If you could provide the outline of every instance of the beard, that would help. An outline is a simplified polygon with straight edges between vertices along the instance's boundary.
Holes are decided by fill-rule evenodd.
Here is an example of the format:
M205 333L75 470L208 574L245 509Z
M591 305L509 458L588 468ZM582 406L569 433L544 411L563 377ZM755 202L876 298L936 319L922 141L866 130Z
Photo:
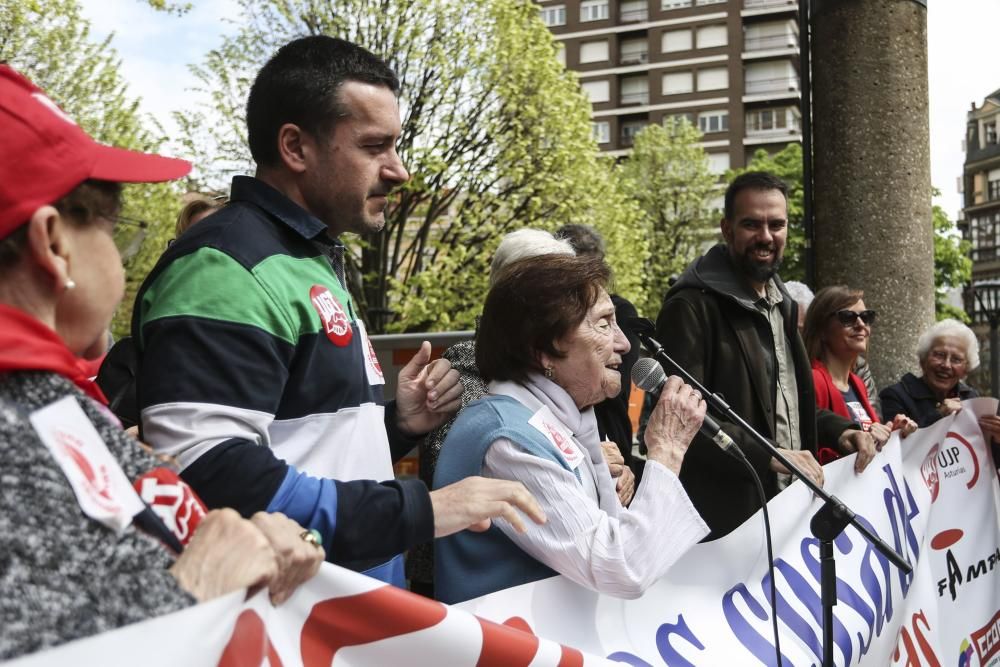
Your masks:
M742 254L735 258L738 265L746 277L755 283L761 284L765 283L775 275L780 268L783 258L782 254L778 253L776 248L766 245L756 245L750 247ZM762 249L775 250L775 258L769 262L761 262L753 258L753 256L757 250Z

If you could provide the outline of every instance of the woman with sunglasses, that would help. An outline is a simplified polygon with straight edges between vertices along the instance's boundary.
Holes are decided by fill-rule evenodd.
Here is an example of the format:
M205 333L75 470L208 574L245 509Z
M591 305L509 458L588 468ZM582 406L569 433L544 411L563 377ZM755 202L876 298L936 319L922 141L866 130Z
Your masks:
M865 307L862 291L842 286L833 286L822 289L817 293L806 314L804 330L805 344L811 360L817 405L854 421L863 430L871 433L879 450L886 443L894 429L902 427L904 436L916 429L916 425L901 413L890 422L882 423L877 411L872 407L864 382L853 371L857 358L866 353L876 312ZM823 447L824 443L820 443L820 462L825 463L840 457L836 450Z

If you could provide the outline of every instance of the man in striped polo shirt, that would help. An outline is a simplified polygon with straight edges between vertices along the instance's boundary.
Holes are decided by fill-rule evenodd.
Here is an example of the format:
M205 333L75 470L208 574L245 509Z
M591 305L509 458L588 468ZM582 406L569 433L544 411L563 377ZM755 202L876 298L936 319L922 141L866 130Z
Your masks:
M344 280L342 233L371 233L382 229L388 193L410 178L394 148L401 132L395 73L380 59L348 41L313 35L284 45L258 73L247 103L248 141L258 168L255 177L235 176L229 204L186 232L173 243L139 290L133 320L133 335L140 358L137 387L143 438L160 452L177 458L183 476L210 506L232 506L245 515L263 510L281 512L320 532L330 560L398 585L404 583L400 553L415 544L500 516L522 523L515 506L542 522L541 511L522 485L482 479L429 493L420 481L393 481L392 463L420 442L423 435L448 419L460 405L461 386L446 360L431 361L428 342L400 373L396 400L384 405L382 372Z

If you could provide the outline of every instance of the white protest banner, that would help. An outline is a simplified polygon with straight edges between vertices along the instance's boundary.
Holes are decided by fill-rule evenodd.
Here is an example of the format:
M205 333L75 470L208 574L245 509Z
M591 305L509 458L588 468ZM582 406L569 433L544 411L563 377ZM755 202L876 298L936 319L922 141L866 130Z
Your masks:
M641 598L629 601L598 595L558 577L492 594L451 608L330 565L277 610L260 594L244 604L237 595L14 661L18 667L76 664L221 666L252 665L324 667L331 665L570 666L608 664L601 656L620 663L657 666L775 664L767 566L759 515L722 540L696 546ZM834 634L837 665L872 665L985 667L1000 664L1000 492L993 462L975 418L996 411L996 400L967 401L960 413L901 441L895 436L862 475L853 473L853 457L825 466L826 488L851 506L873 530L915 566L906 577L869 546L852 527L835 542L838 588ZM821 663L818 544L809 532L809 520L821 505L797 482L769 504L774 540L780 640L784 666Z
M996 412L997 402L991 398L966 402L962 411L902 440L896 435L861 475L853 473L853 457L824 466L825 487L859 514L872 530L915 566L911 576L903 576L850 526L835 543L838 595L835 617L835 659L838 665L955 665L981 667L1000 663L1000 496L994 464L977 422L977 415ZM763 528L759 513L726 538L694 547L640 599L628 601L598 595L558 578L503 591L460 605L483 618L504 619L517 614L539 635L632 665L776 665ZM798 481L769 503L774 545L780 640L784 666L819 665L822 657L818 543L809 531L809 521L822 504Z

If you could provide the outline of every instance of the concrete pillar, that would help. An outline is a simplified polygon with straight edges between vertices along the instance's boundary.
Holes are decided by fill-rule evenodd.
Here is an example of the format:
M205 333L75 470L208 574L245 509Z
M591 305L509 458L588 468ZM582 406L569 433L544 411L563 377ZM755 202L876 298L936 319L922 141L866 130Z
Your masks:
M897 381L904 372L917 369L915 352L918 335L934 320L933 267L933 241L931 216L926 5L918 0L812 0L812 57L816 287L842 283L865 291L865 304L880 313L870 344L870 362L879 388Z

